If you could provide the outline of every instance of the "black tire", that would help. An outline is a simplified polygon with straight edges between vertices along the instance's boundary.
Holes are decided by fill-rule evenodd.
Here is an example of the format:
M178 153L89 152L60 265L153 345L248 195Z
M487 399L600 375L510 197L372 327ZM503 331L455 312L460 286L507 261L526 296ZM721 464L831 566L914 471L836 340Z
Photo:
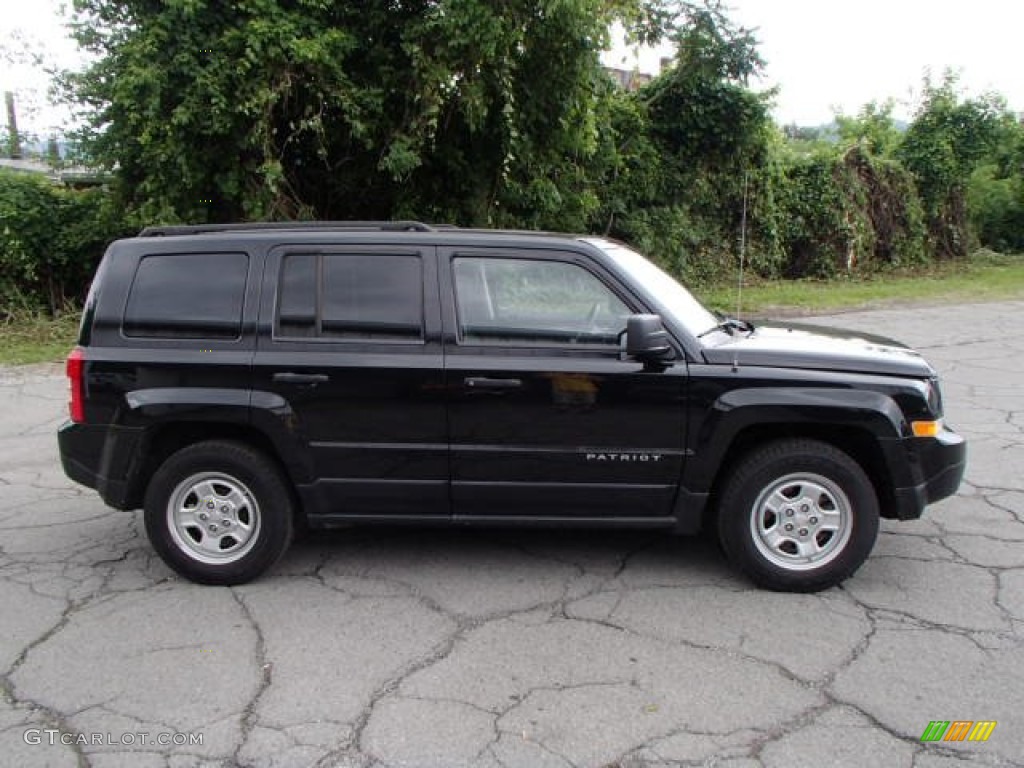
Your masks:
M848 455L830 444L808 439L787 439L763 445L745 456L726 481L718 502L718 534L728 559L759 586L776 591L813 592L835 586L853 574L869 555L878 533L880 508L874 487L861 466Z
M181 449L165 460L152 477L145 495L144 520L150 542L162 559L179 574L197 583L217 585L241 584L260 576L283 555L292 541L294 508L290 490L278 467L262 453L243 443L228 441L204 441Z

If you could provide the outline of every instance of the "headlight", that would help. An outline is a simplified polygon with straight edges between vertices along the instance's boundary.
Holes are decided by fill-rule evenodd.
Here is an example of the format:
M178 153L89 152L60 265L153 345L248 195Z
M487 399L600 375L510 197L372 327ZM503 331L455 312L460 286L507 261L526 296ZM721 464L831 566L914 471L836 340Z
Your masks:
M926 394L929 410L933 414L938 418L943 417L943 408L941 392L938 375L928 380L927 394Z

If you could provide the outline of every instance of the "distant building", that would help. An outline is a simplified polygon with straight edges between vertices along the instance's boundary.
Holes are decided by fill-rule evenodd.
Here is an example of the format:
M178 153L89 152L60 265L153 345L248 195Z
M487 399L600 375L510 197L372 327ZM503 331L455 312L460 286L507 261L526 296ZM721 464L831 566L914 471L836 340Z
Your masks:
M619 86L628 91L635 91L650 82L654 77L650 74L642 73L635 69L631 70L609 67L605 67L605 71L617 82Z
M627 69L605 66L605 71L617 82L619 86L628 91L635 91L652 81L656 75L639 71L637 68ZM659 74L664 72L673 65L674 61L673 57L661 57Z
M48 163L36 159L26 158L16 158L0 157L0 168L8 170L30 173L36 173L50 175L53 170Z
M16 159L0 157L0 170L42 175L48 178L55 183L74 188L80 188L98 186L108 183L112 178L111 174L82 166L77 166L60 169L55 168L46 161L28 158Z

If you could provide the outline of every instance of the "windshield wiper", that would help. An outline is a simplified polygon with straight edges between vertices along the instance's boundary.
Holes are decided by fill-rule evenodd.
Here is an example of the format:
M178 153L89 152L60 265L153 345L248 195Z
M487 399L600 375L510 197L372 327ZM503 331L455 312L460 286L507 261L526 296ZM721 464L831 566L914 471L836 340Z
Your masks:
M719 323L706 331L699 334L696 338L701 338L715 331L724 331L734 336L736 331L751 333L756 329L751 322L721 315L719 315Z

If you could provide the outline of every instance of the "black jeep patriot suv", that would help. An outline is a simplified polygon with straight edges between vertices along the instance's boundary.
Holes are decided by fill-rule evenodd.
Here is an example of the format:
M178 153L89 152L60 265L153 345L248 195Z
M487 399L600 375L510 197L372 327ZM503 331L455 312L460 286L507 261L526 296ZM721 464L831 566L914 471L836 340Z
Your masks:
M78 344L66 362L71 389L70 420L58 432L64 471L118 509L142 508L152 546L174 570L198 582L229 585L255 578L285 553L297 524L314 528L366 523L624 526L690 533L714 525L728 557L756 583L772 589L812 591L836 584L853 573L873 548L880 517L910 519L957 489L965 467L965 442L944 424L937 374L918 354L893 341L831 330L752 324L711 314L671 277L624 245L600 238L432 227L410 221L153 227L110 246L100 265L85 307Z

